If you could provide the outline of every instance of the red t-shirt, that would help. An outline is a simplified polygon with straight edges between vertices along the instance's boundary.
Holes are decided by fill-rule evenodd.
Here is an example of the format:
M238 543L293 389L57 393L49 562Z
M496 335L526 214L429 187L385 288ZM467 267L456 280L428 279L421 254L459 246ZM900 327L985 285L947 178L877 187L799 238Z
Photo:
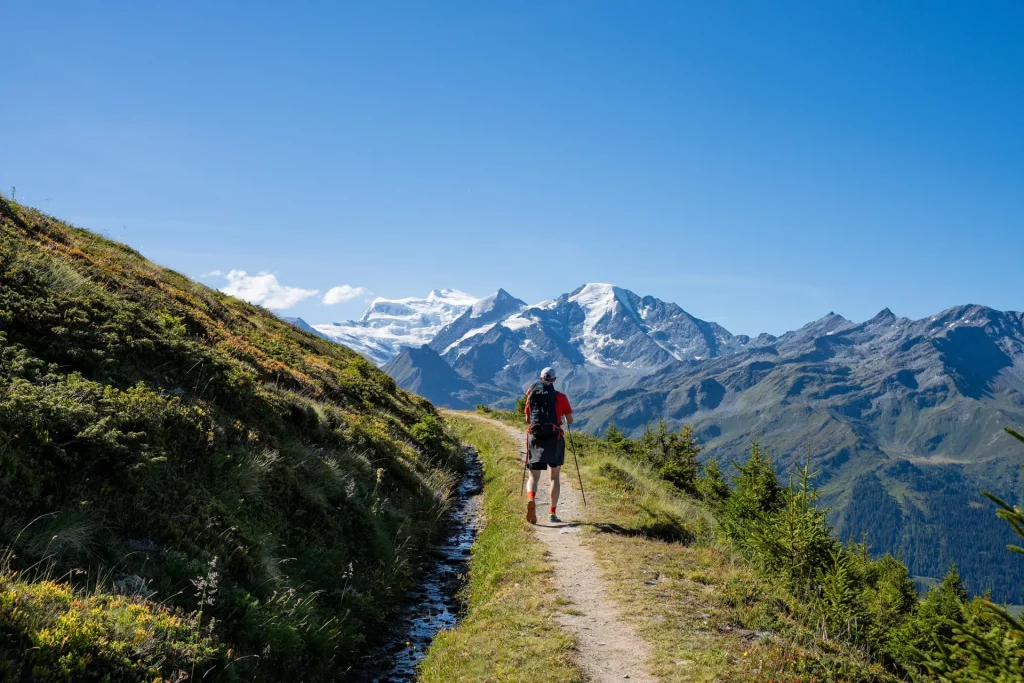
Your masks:
M556 391L556 418L560 426L564 416L572 413L572 409L567 397L565 394ZM527 421L530 419L529 390L527 396L526 406L524 411Z

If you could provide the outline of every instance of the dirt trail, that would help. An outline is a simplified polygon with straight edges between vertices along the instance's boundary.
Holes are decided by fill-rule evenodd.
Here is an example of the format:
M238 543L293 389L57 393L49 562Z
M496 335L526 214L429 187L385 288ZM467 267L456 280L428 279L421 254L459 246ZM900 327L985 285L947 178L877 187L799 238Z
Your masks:
M656 679L646 672L645 664L650 654L648 645L620 615L616 604L608 598L593 552L580 541L575 523L584 520L584 507L576 482L576 473L570 452L562 472L558 515L564 522L550 525L547 521L548 498L550 481L548 472L542 473L537 496L538 523L534 528L537 537L544 542L550 554L554 570L554 580L562 597L570 600L569 613L562 612L559 619L560 625L577 638L580 664L593 681L601 683L626 680L655 683ZM477 415L464 415L471 418L486 421L507 431L519 443L520 458L526 456L523 431Z

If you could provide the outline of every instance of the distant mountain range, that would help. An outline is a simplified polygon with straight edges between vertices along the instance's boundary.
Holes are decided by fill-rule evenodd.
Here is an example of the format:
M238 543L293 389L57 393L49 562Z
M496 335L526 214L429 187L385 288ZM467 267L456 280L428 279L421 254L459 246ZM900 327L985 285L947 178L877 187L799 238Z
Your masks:
M898 317L887 309L859 325L833 313L780 337L733 335L722 326L693 317L677 305L606 284L588 284L557 298L530 306L502 290L480 301L452 289L433 293L425 299L377 300L359 323L313 326L322 334L337 326L334 337L377 361L402 386L440 404L464 409L478 403L510 407L545 365L557 368L560 387L572 397L582 428L600 434L610 423L635 436L657 419L694 425L709 454L721 460L741 460L754 438L772 449L783 472L810 453L839 534L850 538L866 531L876 550L900 553L916 576L940 577L955 560L974 591L992 588L997 599L1024 602L1024 565L1005 567L1004 545L1012 541L979 490L985 488L1016 502L1024 500L1021 454L1001 428L1024 425L1024 314L963 305L918 321Z

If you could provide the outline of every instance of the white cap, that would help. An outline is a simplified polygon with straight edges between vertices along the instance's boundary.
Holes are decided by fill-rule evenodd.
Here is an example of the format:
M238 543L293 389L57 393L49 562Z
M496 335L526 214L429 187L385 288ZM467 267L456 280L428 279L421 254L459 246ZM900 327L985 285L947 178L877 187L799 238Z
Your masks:
M554 369L550 367L547 367L542 370L540 376L542 380L551 381L557 379Z

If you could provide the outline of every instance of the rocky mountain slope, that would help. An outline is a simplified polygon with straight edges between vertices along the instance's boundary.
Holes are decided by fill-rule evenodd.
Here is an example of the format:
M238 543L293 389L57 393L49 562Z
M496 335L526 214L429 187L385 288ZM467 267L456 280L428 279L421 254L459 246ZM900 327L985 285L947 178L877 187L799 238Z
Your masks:
M439 355L428 344L418 348L404 347L399 355L390 360L382 369L406 390L420 395L429 400L436 399L440 404L453 409L469 409L476 405L489 405L506 399L504 393L497 388L485 385L475 384L463 378Z
M496 324L518 313L527 306L524 302L510 295L503 289L499 289L497 292L476 302L458 318L446 326L429 342L429 346L439 354L445 354L461 345L467 346L472 338L486 332Z

